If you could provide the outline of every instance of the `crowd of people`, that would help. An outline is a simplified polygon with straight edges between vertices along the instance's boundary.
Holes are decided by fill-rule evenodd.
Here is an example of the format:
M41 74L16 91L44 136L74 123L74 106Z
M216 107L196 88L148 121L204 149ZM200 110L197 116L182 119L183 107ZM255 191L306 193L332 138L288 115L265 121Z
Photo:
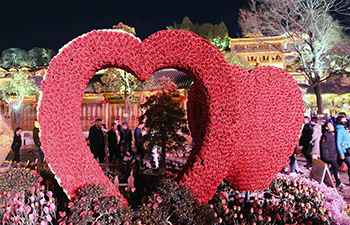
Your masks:
M350 186L350 123L345 113L340 113L337 118L319 119L316 117L312 117L311 119L307 116L304 117L304 122L299 143L299 146L302 146L302 152L308 162L303 166L309 169L312 167L313 159L319 159L331 166L330 172L334 175L337 187L342 190L348 188L343 184L341 183L338 173L344 162L348 168L348 173L349 183L345 183ZM295 172L295 155L293 154L290 159L291 168L291 172Z
M312 167L313 159L319 159L328 164L331 172L334 176L337 188L344 189L348 188L340 181L338 173L345 162L348 172L349 183L344 183L350 186L350 122L345 113L340 113L337 118L318 119L317 117L312 117L311 119L307 116L304 117L304 122L300 137L299 144L302 153L308 162L303 166L309 169ZM101 163L104 163L107 159L109 163L119 163L124 161L125 157L131 156L132 161L138 159L142 165L145 154L145 151L141 142L144 132L145 122L140 122L134 131L134 136L126 121L122 123L117 119L111 124L110 130L107 130L106 124L102 124L102 120L98 118L90 129L88 138L90 145L90 149L95 158ZM11 147L14 154L13 163L20 162L20 149L22 145L21 134L22 130L19 126L14 133L14 138ZM36 120L33 131L33 141L39 153L40 162L44 161L44 154L41 149L41 145L39 137L39 126ZM295 153L290 158L290 173L299 172L295 170L296 163ZM152 157L153 161L158 161L156 151L151 150L155 157ZM134 143L134 148L131 144Z
M127 122L120 123L119 119L116 119L111 125L111 129L107 130L106 124L102 124L102 120L99 118L96 119L94 124L89 130L89 134L88 139L90 143L90 149L95 158L101 163L105 162L106 155L108 155L108 163L119 163L123 161L126 157L131 156L131 159L134 160L139 159L142 165L144 160L145 151L141 143L141 139L143 135L144 122L140 122L134 131L134 135L133 137L132 132L128 126ZM132 143L134 139L135 149L132 148Z

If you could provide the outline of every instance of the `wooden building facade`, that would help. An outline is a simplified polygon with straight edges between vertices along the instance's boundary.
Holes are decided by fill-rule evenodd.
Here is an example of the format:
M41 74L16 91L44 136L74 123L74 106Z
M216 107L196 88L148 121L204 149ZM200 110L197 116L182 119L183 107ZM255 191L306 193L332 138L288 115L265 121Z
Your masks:
M92 126L96 118L101 118L103 122L109 129L112 122L118 118L122 123L125 119L126 115L125 116L124 100L120 98L120 100L116 100L109 96L118 96L118 93L103 93L99 94L94 92L93 87L94 82L98 81L100 77L96 74L87 85L82 101L81 108L81 115L80 119L82 131L85 132ZM133 129L138 125L138 119L142 113L140 106L147 96L150 96L155 90L160 88L158 81L161 77L166 77L171 79L171 81L177 84L179 89L180 95L179 101L182 107L186 112L187 92L193 82L188 75L180 71L173 69L165 69L156 72L153 74L154 80L153 84L148 84L142 92L136 93L131 104L131 116L128 123L130 128ZM37 117L37 107L38 103L36 98L31 98L29 97L24 100L23 104L19 110L20 118L20 126L25 131L31 131L34 126L34 121ZM14 113L7 103L3 101L0 101L0 112L7 120L9 124L11 124L14 130L17 126L17 121ZM39 88L43 78L43 74L32 71L33 75L32 77ZM7 74L0 82L3 82L9 79L10 74Z

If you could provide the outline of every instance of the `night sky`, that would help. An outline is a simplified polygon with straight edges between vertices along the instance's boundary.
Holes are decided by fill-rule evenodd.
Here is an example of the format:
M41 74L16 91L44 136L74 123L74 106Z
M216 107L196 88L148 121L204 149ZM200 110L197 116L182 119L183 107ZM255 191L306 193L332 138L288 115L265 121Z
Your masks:
M136 1L128 0L120 1L102 0L68 1L64 0L58 1L42 0L26 1L20 1L6 0L1 3L0 22L0 52L11 47L16 47L28 50L34 47L50 48L56 51L69 41L80 35L95 29L103 29L110 28L121 21L126 24L135 27L136 31L136 36L142 40L158 30L166 29L166 25L171 25L175 22L181 24L183 17L188 16L193 23L209 23L216 24L223 21L228 28L230 37L236 37L240 32L237 22L238 9L247 6L249 0L221 0L213 1L209 5L208 1L198 1L184 0L168 1L160 0Z

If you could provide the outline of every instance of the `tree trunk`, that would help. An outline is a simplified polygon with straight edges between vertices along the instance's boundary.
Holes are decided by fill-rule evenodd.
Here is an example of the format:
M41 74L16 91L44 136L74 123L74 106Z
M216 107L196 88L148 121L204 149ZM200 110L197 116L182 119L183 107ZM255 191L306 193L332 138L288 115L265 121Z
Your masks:
M124 118L124 121L128 123L130 119L131 113L131 105L129 95L128 96L125 92L124 97L125 113L126 115L127 113L127 117Z
M124 104L125 110L124 114L127 114L128 112L128 98L126 94L125 95L124 100ZM128 118L126 116L125 118L123 114L124 120L124 122L128 122Z
M322 93L322 92L320 83L318 83L313 87L315 92L317 105L318 110L317 111L318 114L322 114L323 112L323 106L322 95L321 97Z
M17 126L18 127L20 127L20 118L21 116L19 111L14 109L13 110L15 115Z

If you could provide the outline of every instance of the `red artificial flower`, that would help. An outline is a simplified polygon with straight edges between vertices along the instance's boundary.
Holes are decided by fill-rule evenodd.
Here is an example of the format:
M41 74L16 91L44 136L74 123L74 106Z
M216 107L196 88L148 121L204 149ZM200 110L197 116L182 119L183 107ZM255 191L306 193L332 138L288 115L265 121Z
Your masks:
M112 66L132 70L138 79L147 80L154 71L163 68L182 68L195 81L188 95L188 119L195 146L184 168L176 178L181 184L186 185L197 195L200 202L206 202L214 196L217 187L224 178L230 185L239 190L265 189L276 175L293 150L302 123L303 107L301 93L292 77L283 70L273 67L258 67L249 72L238 66L228 64L218 49L207 41L195 34L187 31L174 30L160 31L152 35L142 42L133 36L122 32L95 30L75 39L61 50L57 56L52 59L45 79L41 88L43 95L39 105L39 120L41 127L43 148L48 162L70 196L74 197L75 190L84 185L92 182L107 185L109 195L121 196L119 191L103 173L82 140L66 139L68 132L70 137L81 137L81 131L64 129L57 130L57 126L51 126L65 121L74 128L80 126L79 113L81 102L81 96L86 84L98 69ZM78 159L69 152L80 150ZM273 121L269 116L274 113ZM250 129L239 129L243 127Z

